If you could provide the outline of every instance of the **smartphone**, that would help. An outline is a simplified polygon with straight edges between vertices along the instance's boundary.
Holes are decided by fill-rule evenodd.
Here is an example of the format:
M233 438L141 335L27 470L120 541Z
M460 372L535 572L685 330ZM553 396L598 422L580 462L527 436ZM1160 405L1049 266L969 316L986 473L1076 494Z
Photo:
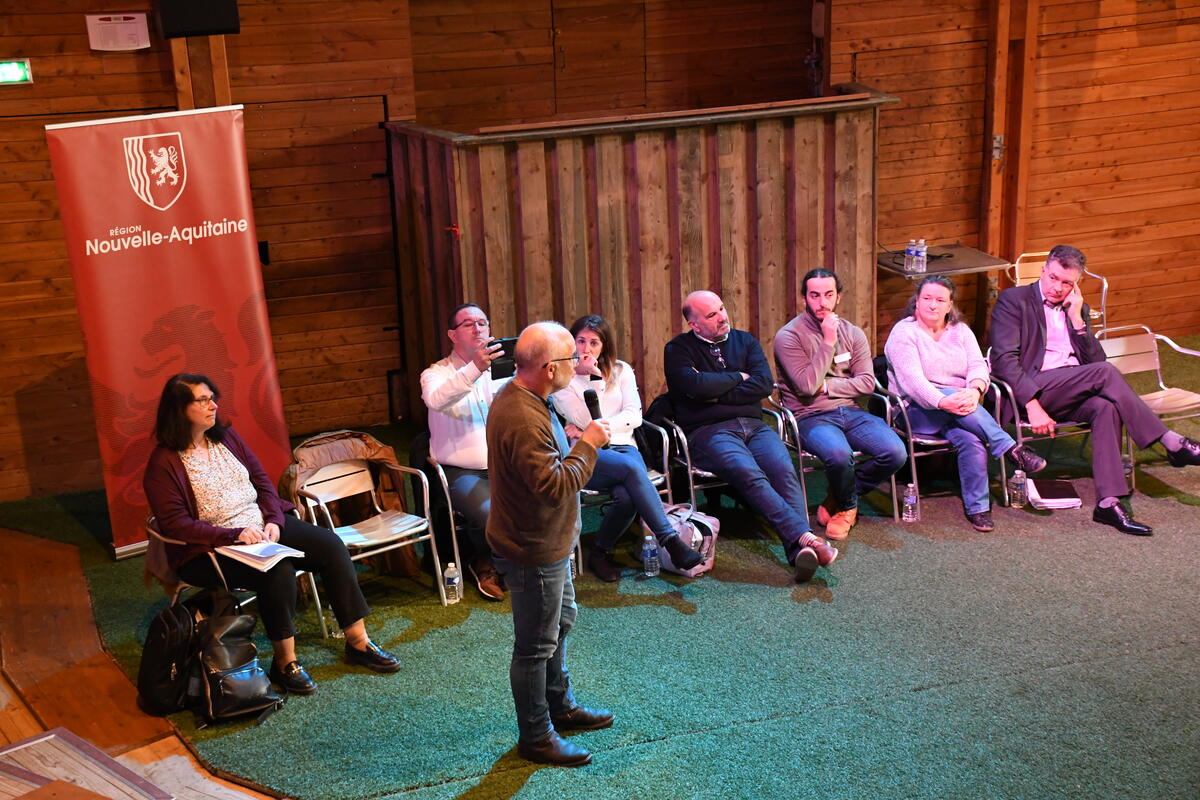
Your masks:
M501 349L493 359L491 363L491 375L493 379L511 377L515 372L515 361L513 357L517 337L495 339L494 343L501 344Z

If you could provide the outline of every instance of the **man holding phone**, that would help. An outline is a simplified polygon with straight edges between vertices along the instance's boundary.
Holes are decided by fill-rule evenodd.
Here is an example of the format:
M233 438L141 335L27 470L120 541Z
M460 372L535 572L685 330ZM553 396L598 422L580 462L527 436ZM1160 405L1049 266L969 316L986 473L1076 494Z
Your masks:
M1093 475L1097 500L1093 520L1133 535L1150 535L1153 529L1136 521L1120 501L1129 494L1121 456L1121 428L1123 424L1140 449L1162 442L1172 466L1200 465L1200 444L1166 428L1162 421L1141 400L1114 366L1106 362L1105 352L1091 330L1088 306L1083 302L1079 284L1087 261L1081 250L1061 244L1050 251L1038 282L1005 290L998 299L991 318L992 374L1011 385L1018 403L1022 405L1035 433L1053 436L1057 420L1078 420L1091 426Z
M504 585L492 562L491 552L484 535L491 504L491 496L487 470L486 420L495 395L510 378L492 376L492 364L502 353L501 342L491 337L490 322L482 309L474 303L464 303L451 311L447 335L452 343L451 355L427 367L421 374L422 397L428 409L431 453L445 471L454 508L467 519L464 559L480 593L489 600L502 601L505 595Z

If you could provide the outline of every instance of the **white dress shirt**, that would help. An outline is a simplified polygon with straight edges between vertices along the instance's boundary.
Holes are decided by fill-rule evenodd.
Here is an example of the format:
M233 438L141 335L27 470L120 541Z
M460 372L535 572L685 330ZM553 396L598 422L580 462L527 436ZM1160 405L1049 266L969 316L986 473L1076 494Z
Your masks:
M431 440L431 454L439 463L466 469L487 470L486 415L496 394L510 378L492 379L490 370L480 371L473 361L464 361L453 353L448 357L432 364L421 373L422 398L429 411L428 418Z

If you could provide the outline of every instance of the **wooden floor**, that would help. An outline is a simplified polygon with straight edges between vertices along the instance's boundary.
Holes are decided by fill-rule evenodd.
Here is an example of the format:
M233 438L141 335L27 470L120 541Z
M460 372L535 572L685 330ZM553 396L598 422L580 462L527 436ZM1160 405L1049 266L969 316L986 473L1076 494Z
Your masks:
M226 800L271 797L207 774L166 721L143 714L136 706L136 690L120 668L101 648L76 548L26 534L0 529L0 618L0 747L60 726L67 729L181 800Z

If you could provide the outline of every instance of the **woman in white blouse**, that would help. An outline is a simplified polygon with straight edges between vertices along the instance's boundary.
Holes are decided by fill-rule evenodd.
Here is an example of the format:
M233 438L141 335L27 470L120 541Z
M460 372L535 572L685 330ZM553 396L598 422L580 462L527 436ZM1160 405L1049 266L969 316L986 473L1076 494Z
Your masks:
M702 556L679 538L664 514L660 496L649 480L644 462L635 444L633 431L642 424L642 406L632 367L615 356L610 325L600 315L584 315L570 327L580 357L571 384L550 396L555 408L564 419L566 434L573 442L592 419L583 397L586 390L593 389L598 394L601 416L610 423L611 445L601 451L587 489L610 492L614 502L609 505L587 558L588 567L599 579L610 582L620 579L620 567L612 561L612 551L620 537L639 515L670 555L674 565L687 570L700 563Z
M889 367L889 387L905 400L913 432L941 436L950 441L956 451L965 517L977 531L990 531L995 527L990 512L988 473L988 453L998 459L1008 457L1016 467L1034 474L1047 463L1029 448L1019 446L979 403L990 384L990 372L973 332L954 303L955 285L947 276L931 275L919 281L905 311L905 317L894 326L884 347Z

